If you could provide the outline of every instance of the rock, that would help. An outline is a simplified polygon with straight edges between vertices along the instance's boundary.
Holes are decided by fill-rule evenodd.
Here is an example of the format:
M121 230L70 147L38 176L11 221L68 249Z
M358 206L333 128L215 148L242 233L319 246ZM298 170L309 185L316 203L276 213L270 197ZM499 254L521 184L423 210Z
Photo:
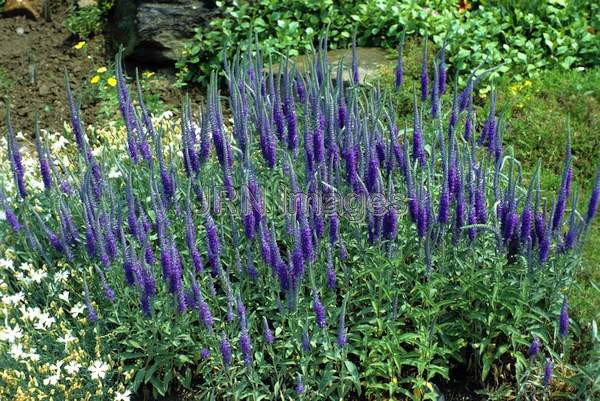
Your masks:
M378 76L380 68L386 66L395 65L395 60L388 59L388 53L385 49L376 47L358 47L356 52L357 56L359 76L361 82L375 78ZM340 61L344 63L343 81L350 82L352 54L351 49L336 49L327 51L328 63L334 67L334 75L335 69ZM298 71L305 73L307 67L311 66L311 61L310 56L301 55L303 56L294 57L290 59L291 64L295 65ZM279 70L279 65L274 65L273 70L276 74Z
M78 0L78 2L77 4L79 8L85 8L90 7L97 6L98 2L98 0Z
M116 0L112 14L109 21L108 34L111 42L115 49L121 44L124 49L125 55L145 62L158 63L172 63L177 60L178 54L186 41L194 35L195 28L206 25L211 18L219 12L211 0Z
M47 84L43 83L39 86L38 91L40 95L41 96L45 96L49 94L50 92L50 88Z
M43 0L7 0L4 7L4 13L9 14L24 13L36 19L39 19L42 13L43 7Z

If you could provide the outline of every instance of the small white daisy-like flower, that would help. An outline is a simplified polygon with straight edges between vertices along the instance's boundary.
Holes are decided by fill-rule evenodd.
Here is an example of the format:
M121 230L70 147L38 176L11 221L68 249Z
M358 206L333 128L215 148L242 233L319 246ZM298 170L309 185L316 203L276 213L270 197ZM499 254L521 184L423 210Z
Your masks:
M41 309L38 307L27 307L21 306L20 308L21 314L24 320L31 321L38 320L39 318L42 314Z
M47 277L47 273L45 271L39 270L32 270L34 271L30 271L30 278L32 282L39 283L45 278Z
M67 303L69 303L69 291L66 290L64 291L58 295L58 298L63 301Z
M112 179L118 178L122 176L122 173L118 168L114 167L109 171L108 177Z
M81 364L75 361L71 361L65 366L65 370L67 373L68 374L72 376L78 373L81 368Z
M10 349L9 353L12 358L16 360L20 360L25 358L27 354L23 351L23 348L21 344L13 344Z
M68 278L70 274L67 270L63 270L65 271L62 271L55 273L54 278L56 281L65 282Z
M109 368L108 364L100 360L96 360L88 369L90 373L90 377L94 380L100 380L104 378Z
M73 318L77 318L79 315L84 313L85 311L85 306L81 303L79 303L77 304L71 308L70 313Z
M18 324L13 328L12 328L8 325L0 331L0 340L9 342L10 343L14 343L23 336L23 333L21 329Z
M14 262L12 259L8 259L0 258L0 268L9 270L14 271Z
M30 352L26 354L26 358L33 362L36 362L40 360L40 355L37 353L35 348L32 348Z
M2 303L6 305L17 305L24 301L25 298L23 292L19 292L17 293L12 295L4 296L2 299Z
M60 379L60 375L58 374L53 374L44 379L43 380L43 384L46 386L53 386L57 384Z
M59 337L57 340L58 342L63 343L64 343L65 347L65 352L67 352L68 346L70 343L76 340L76 338L72 336L71 331L67 331L63 337Z
M69 142L64 136L60 135L56 137L52 143L51 147L53 152L58 153L64 148L68 145Z
M131 391L129 390L127 390L122 393L117 391L115 394L114 401L130 401Z
M49 317L51 316L47 313L42 313L38 318L38 320L36 324L34 324L34 327L39 330L44 330L49 328L53 324L57 321L54 317Z

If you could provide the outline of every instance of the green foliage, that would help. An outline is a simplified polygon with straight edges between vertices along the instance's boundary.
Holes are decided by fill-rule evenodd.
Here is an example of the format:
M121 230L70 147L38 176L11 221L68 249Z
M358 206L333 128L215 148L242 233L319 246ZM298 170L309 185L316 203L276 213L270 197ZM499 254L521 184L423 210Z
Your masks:
M331 0L286 0L282 1L262 0L251 2L235 0L231 2L218 1L217 6L221 8L222 16L212 19L208 28L197 28L195 38L185 46L182 57L177 64L180 69L180 77L185 80L201 80L207 77L212 69L221 64L223 60L223 50L241 46L242 52L250 48L256 36L264 49L294 56L310 50L318 33L327 26L329 27L329 46L333 49L346 45L351 38L352 21L359 17L352 14L353 6L351 2L335 2Z
M0 67L0 97L2 97L8 95L13 85L13 81L10 78L5 68Z
M534 75L540 70L557 65L564 69L594 65L600 61L600 36L594 31L600 29L600 5L584 1L566 2L562 0L525 2L504 0L500 4L483 1L464 12L459 9L456 1L445 0L437 2L436 8L430 8L415 0L403 2L384 0L365 0L354 2L310 1L287 0L283 1L262 0L254 2L236 1L227 4L218 2L223 14L211 20L208 28L198 28L194 39L187 44L178 63L180 80L185 81L203 81L210 70L223 61L223 52L242 44L246 49L249 45L246 41L257 37L266 49L294 55L308 50L315 42L315 33L329 26L329 44L332 49L348 46L355 28L359 45L391 47L397 46L401 31L422 36L429 34L439 47L448 33L450 64L458 68L471 70L478 66L489 67L500 66L495 76L511 70L517 79Z
M99 0L97 5L80 8L76 9L72 8L70 13L64 22L67 29L74 35L82 39L86 39L98 33L102 28L106 14L113 7L113 0Z

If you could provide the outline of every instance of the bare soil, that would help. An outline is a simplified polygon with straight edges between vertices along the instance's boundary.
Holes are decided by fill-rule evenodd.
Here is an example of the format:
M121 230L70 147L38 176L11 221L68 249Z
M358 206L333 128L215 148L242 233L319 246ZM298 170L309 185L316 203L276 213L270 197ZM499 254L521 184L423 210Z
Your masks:
M37 112L40 117L40 125L54 130L61 130L64 121L69 119L65 87L65 69L69 73L71 85L76 93L82 81L87 80L94 60L98 61L106 58L104 39L101 35L91 39L83 49L77 49L73 47L78 41L63 25L68 12L67 1L51 2L50 21L29 19L24 15L0 15L0 82L0 114L4 127L6 104L10 104L11 118L15 131L31 132ZM95 105L93 99L83 100L80 105L84 121L90 122L93 118Z

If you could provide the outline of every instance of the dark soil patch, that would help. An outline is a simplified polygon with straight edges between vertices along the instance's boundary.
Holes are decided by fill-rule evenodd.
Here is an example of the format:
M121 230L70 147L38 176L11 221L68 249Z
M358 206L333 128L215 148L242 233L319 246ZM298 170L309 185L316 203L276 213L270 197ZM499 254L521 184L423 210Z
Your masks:
M65 67L69 72L72 88L78 88L87 79L94 59L106 59L104 40L102 36L94 37L82 50L72 48L78 42L65 28L64 21L69 10L65 2L52 2L50 21L30 19L23 15L1 17L0 22L0 81L2 100L0 115L4 116L6 101L10 103L12 121L15 131L31 132L36 112L40 115L40 126L59 131L63 125L63 121L69 119L64 80ZM80 105L84 121L91 122L94 114L94 104L84 102Z
M65 28L64 20L68 15L68 2L51 2L51 14L50 21L29 19L24 15L0 15L0 97L0 128L5 126L6 103L10 103L11 119L15 132L21 131L28 137L32 133L36 112L40 117L40 126L58 132L70 118L65 89L65 69L69 74L70 82L76 101L79 105L84 124L98 123L99 99L91 94L89 81L98 67L112 65L115 56L108 49L106 38L101 33L88 40L82 49L73 48L80 41ZM131 78L135 75L135 68L155 70L161 78L161 84L153 88L153 92L159 92L161 102L173 106L174 111L178 110L182 97L181 91L173 86L174 77L172 69L154 65L150 62L142 65L126 60L125 65ZM202 90L194 88L190 91L193 102L201 99Z

